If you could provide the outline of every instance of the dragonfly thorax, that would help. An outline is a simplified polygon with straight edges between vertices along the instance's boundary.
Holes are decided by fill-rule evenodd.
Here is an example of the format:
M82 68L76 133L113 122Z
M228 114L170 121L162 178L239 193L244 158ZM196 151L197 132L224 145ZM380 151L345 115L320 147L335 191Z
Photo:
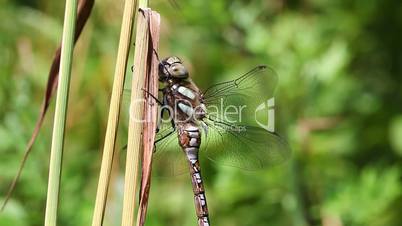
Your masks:
M202 101L199 89L189 77L188 73L179 57L172 56L164 59L159 66L159 80L163 82L165 86L162 90L164 98L164 104L170 107L176 124L180 122L187 122L201 120L206 116L206 108Z
M185 122L196 120L202 120L205 116L207 111L206 107L202 102L198 89L190 79L186 79L179 82L175 81L168 82L166 87L163 90L167 105L168 105L173 109L172 113L175 115L175 119L178 119L178 121Z

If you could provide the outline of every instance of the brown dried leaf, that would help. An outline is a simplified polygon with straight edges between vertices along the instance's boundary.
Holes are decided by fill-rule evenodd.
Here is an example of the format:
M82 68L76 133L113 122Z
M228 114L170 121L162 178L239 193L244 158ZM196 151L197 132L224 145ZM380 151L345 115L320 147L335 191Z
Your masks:
M158 70L159 60L157 55L157 51L159 46L160 20L160 16L157 12L148 10L144 13L150 13L149 29L150 31L150 41L148 54L149 54L150 67L147 74L145 91L146 90L147 100L144 107L144 116L145 122L143 130L143 148L142 171L139 209L137 219L137 225L144 226L147 211L149 194L152 165L152 158L154 146L157 116L157 104L158 104L154 98L158 96Z

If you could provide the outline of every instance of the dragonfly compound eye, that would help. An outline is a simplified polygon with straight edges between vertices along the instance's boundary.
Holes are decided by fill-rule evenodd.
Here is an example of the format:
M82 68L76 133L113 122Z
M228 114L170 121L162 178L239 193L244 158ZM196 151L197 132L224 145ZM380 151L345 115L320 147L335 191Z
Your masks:
M176 78L188 78L188 72L186 68L185 68L183 64L179 63L175 63L170 66L169 66L168 70L170 75Z
M166 58L160 62L159 67L159 80L161 81L165 81L171 77L180 79L184 79L188 78L188 72L187 70L182 63L182 62L179 57L173 56L171 56Z

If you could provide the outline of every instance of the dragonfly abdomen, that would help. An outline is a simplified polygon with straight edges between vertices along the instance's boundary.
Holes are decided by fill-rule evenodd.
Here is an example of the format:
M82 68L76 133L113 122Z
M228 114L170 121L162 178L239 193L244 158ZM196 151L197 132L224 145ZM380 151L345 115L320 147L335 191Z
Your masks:
M196 212L198 219L198 226L210 226L209 215L205 193L198 156L199 147L201 142L201 136L199 128L193 123L187 123L184 125L180 126L179 133L179 141L180 145L185 153L189 163L191 180L193 189L195 206L196 206Z
M194 200L196 208L196 212L198 219L198 225L201 226L210 226L209 219L209 213L203 184L203 180L202 180L200 167L198 159L190 161L190 172L192 183L193 190L194 194Z

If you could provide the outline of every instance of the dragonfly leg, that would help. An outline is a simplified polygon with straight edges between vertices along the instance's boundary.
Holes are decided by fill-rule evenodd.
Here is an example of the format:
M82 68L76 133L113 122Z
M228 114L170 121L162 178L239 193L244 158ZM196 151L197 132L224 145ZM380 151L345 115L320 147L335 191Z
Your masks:
M162 124L162 121L165 109L168 113L170 118L171 114L170 110L171 109L162 107L161 110L159 119L157 124L156 133L158 133L160 129L160 125ZM164 95L163 100L162 106L167 106L167 100L165 96ZM172 124L173 129L174 128L174 124L171 120Z
M160 65L161 62L159 56L159 55L155 49L153 47L153 51Z
M156 97L148 91L142 88L143 91L149 95L161 106L163 106L163 103Z
M169 136L176 131L176 127L173 118L171 121L172 129L171 131L162 137L156 140L155 143L155 144L167 137Z
M156 152L156 147L155 147L157 143L164 139L172 134L176 131L176 127L174 126L172 126L172 130L168 133L162 137L158 139L154 142L154 152Z
M160 138L155 141L155 144L159 142L169 136L176 131L176 128L172 128L172 130L168 133L162 137Z
M165 110L169 110L168 109L162 108L161 110L159 119L157 125L156 129L156 133L158 133L160 129L160 125L161 125L163 117L163 114Z

